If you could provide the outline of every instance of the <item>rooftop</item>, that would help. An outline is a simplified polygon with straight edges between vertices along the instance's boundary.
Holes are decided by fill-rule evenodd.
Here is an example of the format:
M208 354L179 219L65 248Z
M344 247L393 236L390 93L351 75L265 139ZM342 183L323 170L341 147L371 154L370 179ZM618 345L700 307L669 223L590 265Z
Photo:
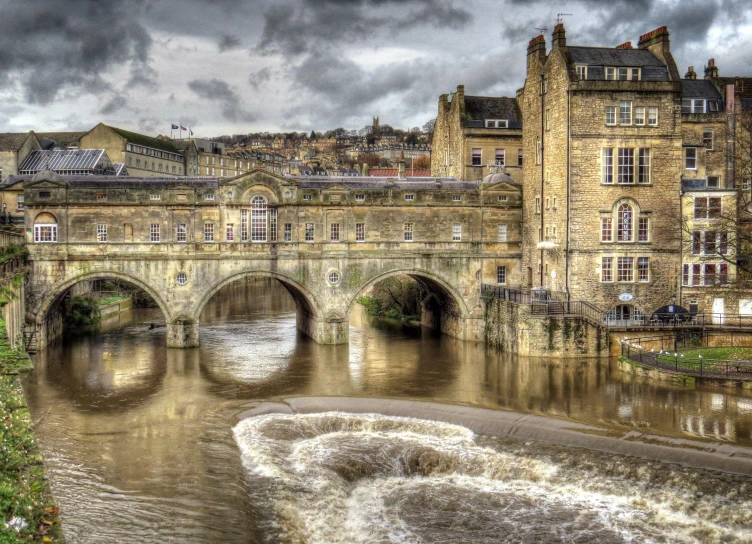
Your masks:
M167 176L159 177L102 176L97 175L72 175L57 177L70 187L81 188L145 189L166 189L184 187L196 189L209 189L218 187L218 178L198 176L190 177ZM28 174L7 177L0 185L7 186L20 182L29 181L36 176Z
M522 117L517 98L499 97L464 96L466 118L482 120L487 119L506 119L515 122L521 122Z
M31 132L27 132L23 133L0 133L0 151L15 151L21 148L26 140L30 136Z
M51 170L60 173L70 171L95 170L110 166L110 162L104 149L56 149L52 150L36 150L29 153L17 170L22 174L31 174L43 170Z
M711 81L703 79L698 79L694 80L688 79L682 79L682 98L705 98L709 99L722 100L722 97L715 86Z
M46 140L53 141L60 147L77 147L80 140L87 132L39 132L35 135L41 140Z
M653 66L662 67L667 66L650 51L646 49L623 49L600 47L568 46L568 50L576 64L582 64L598 66L623 67L638 67Z
M132 132L122 129L116 127L108 126L111 130L127 140L130 143L158 149L174 153L179 151L170 141L156 138Z

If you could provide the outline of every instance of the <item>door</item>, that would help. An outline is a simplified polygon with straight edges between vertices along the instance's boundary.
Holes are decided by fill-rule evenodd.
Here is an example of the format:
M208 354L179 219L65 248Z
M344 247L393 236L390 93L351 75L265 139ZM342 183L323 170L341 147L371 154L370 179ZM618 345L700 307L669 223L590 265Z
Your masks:
M725 298L716 298L713 300L712 313L712 320L713 324L723 324L725 316Z

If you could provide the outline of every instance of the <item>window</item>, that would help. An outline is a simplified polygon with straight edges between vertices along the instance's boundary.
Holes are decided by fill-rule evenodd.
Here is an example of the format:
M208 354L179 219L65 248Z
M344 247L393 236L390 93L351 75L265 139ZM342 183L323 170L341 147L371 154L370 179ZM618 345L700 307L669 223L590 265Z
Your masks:
M645 217L640 217L638 220L638 242L649 242L649 218Z
M204 226L204 242L214 242L214 224L212 223L205 223Z
M706 113L706 99L682 99L682 113Z
M330 226L330 241L333 242L339 242L340 240L340 224L338 223L331 223Z
M106 242L107 242L107 225L105 224L98 224L97 227L97 241L101 243Z
M461 195L453 195L451 200L457 202L462 200L462 199Z
M614 163L613 148L602 148L602 183L607 184L613 184L613 169Z
M187 242L187 224L176 224L176 242Z
M541 138L539 135L536 139L536 164L541 164L542 160L542 143Z
M305 241L308 242L314 242L314 236L315 228L313 223L306 223L305 230Z
M187 194L183 193L180 193L176 195L176 200L179 201L187 201Z
M587 66L585 65L575 65L577 76L579 80L586 80L587 78Z
M728 233L724 232L718 232L718 239L717 252L721 255L728 255Z
M634 183L634 148L618 148L617 180L618 184L630 184Z
M160 224L151 224L150 227L150 241L153 242L160 242Z
M637 282L649 282L649 271L650 265L648 257L637 257Z
M641 72L640 68L612 67L606 67L606 80L628 80L635 81L640 80Z
M495 165L498 166L505 166L505 149L498 149L498 147L495 151Z
M638 183L643 184L647 184L651 183L651 150L647 148L638 148Z
M151 194L150 193L149 198L151 201L157 201L161 200L161 195L159 194Z
M499 224L497 228L497 241L500 242L506 242L507 240L507 224Z
M506 266L497 266L497 284L503 285L506 284Z
M697 170L697 149L692 147L686 147L685 150L685 169Z
M488 128L508 128L508 120L485 120L485 127Z
M633 217L633 208L628 204L623 204L619 206L617 214L617 242L632 242Z
M269 214L269 238L271 242L277 242L277 223L278 211L275 207L268 210Z
M555 210L557 209L557 199L555 196L553 199L552 209Z
M541 212L541 199L540 197L536 197L535 202L535 209L537 214L540 214Z
M706 184L708 188L720 188L720 177L718 176L709 176L708 175Z
M107 199L107 195L105 194L100 193L96 194L96 200L99 201L104 201Z
M365 223L356 223L355 228L355 241L358 242L364 242L365 240Z
M408 242L412 242L413 240L413 223L405 223L404 226L404 241Z
M617 257L617 282L633 282L633 257Z
M646 123L646 107L635 107L635 125L640 126L644 126Z
M405 194L404 196L406 201L414 201L415 197L415 195L413 194Z
M497 200L499 201L497 202L507 202L508 200L508 196L504 195L499 195Z
M313 199L313 195L311 194L304 194L303 196L303 200L306 201L312 201Z
M545 208L546 210L550 209L550 198L547 197L545 201Z
M267 242L267 202L265 198L260 196L254 196L251 202L251 242Z
M365 195L363 194L356 194L355 196L355 200L358 202L363 202L365 199Z
M523 165L523 149L518 149L518 166L522 167Z
M283 238L284 242L291 242L292 236L292 224L290 223L285 223L284 226Z
M632 101L620 101L620 125L632 125Z
M613 221L611 217L602 217L601 220L601 242L612 242L612 225Z
M613 257L602 257L601 274L601 282L613 282Z
M648 119L647 124L650 126L657 126L658 124L658 107L649 107L648 110Z
M713 129L703 129L703 146L709 150L713 150L713 139L714 133Z
M179 273L178 273L176 277L176 281L179 285L183 285L187 284L187 276L185 273L181 272Z
M25 198L23 194L20 194L16 195L16 211L23 211L24 209L24 198Z
M717 219L721 217L722 208L721 197L696 197L694 200L694 219Z
M606 106L605 117L605 121L606 125L616 125L616 106Z
M452 241L461 241L462 235L462 227L461 223L454 223L452 227Z
M329 283L334 285L340 282L340 275L337 271L333 271L328 274L327 278L329 282Z
M472 151L472 166L481 166L482 162L482 150L479 148L473 148Z
M550 109L546 109L545 112L545 130L549 131L550 129Z
M213 201L215 200L215 196L214 193L208 193L204 194L204 200L207 201Z
M249 232L248 225L248 209L241 209L241 241L244 242L248 241L248 236Z
M234 242L235 238L234 237L234 224L230 223L229 223L227 224L226 225L226 241L229 242Z

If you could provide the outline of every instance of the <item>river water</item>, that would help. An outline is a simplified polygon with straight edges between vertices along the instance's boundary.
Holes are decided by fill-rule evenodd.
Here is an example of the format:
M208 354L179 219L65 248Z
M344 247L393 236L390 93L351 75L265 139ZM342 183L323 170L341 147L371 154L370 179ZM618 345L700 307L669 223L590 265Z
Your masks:
M319 346L296 332L293 301L279 283L255 280L224 288L208 304L201 319L201 348L168 351L160 310L135 310L103 321L96 330L67 339L34 356L35 370L23 383L34 418L40 420L38 437L69 542L288 542L292 543L381 542L427 543L554 542L752 542L752 477L543 443L475 434L463 425L387 415L331 413L271 413L238 421L238 414L262 403L300 397L336 397L415 400L551 416L565 422L594 425L613 435L633 431L676 442L690 439L697 450L703 443L752 448L752 393L714 388L690 389L643 381L621 374L610 360L550 360L513 357L416 328L366 317L358 306L352 313L349 346Z

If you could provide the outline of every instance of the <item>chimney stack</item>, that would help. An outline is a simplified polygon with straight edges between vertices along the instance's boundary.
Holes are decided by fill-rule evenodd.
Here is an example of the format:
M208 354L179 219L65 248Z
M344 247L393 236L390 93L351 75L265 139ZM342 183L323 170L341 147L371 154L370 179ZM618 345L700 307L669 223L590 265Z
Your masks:
M693 66L689 66L687 73L685 75L685 79L692 80L696 80L697 75L695 71Z
M553 34L552 48L554 49L566 47L566 32L563 23L558 23L555 28Z
M531 61L533 57L537 57L537 61L542 64L545 62L546 54L545 36L540 35L530 40L527 50L527 67L529 72L531 65Z
M627 42L621 44L617 46L616 45L616 49L633 49L632 43L631 41L627 41Z
M708 60L708 65L706 66L704 71L705 75L705 79L714 79L718 78L718 69L715 63L714 57Z
M670 47L669 32L666 26L663 26L641 36L638 43L638 47L641 49L648 49L664 62L667 62L667 56L670 52Z
M398 164L399 169L398 172L398 179L403 181L406 180L405 169L405 165L404 152L401 152Z

